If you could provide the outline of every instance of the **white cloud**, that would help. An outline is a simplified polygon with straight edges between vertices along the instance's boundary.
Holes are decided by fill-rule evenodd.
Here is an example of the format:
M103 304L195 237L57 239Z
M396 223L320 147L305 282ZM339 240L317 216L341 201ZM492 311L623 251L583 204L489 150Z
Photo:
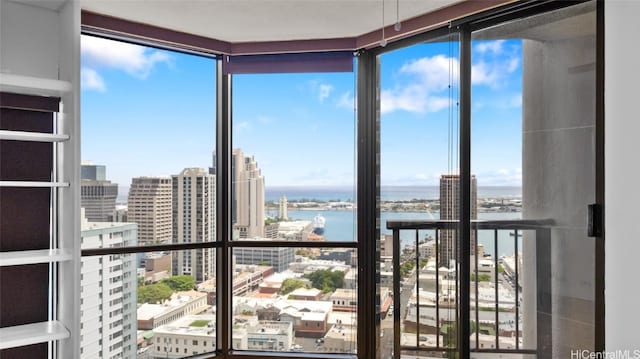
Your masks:
M503 168L477 175L478 181L478 186L522 186L522 169L518 168L510 169Z
M330 94L334 88L332 85L326 84L320 84L318 88L318 100L322 103L323 103L325 99L329 97Z
M258 118L257 116L257 121L261 124L265 125L270 124L274 122L274 119L270 117L266 116L259 116Z
M430 186L439 185L441 173L422 173L408 174L404 176L389 176L392 174L388 171L384 171L383 169L382 173L387 175L382 179L383 185L413 186Z
M353 111L355 106L356 106L355 102L355 98L351 91L346 91L348 92L343 93L337 101L336 105L340 108L345 108L345 109Z
M381 90L381 113L387 113L399 110L420 114L436 112L447 108L455 104L454 100L449 98L448 91L450 84L456 94L459 77L459 59L441 54L430 57L425 57L409 61L401 67L398 74L408 80L403 82L399 81L395 87ZM507 46L504 40L484 41L475 46L476 53L475 60L472 66L472 85L479 85L488 86L494 89L502 86L509 80L509 76L519 68L521 61L518 52ZM509 101L511 107L518 107L514 101Z
M81 36L81 51L84 64L93 69L107 68L118 69L138 78L143 79L149 76L154 66L161 63L169 64L171 60L170 56L166 52L150 49L137 45L116 41L90 36Z
M492 40L490 41L480 41L475 47L476 52L481 54L492 53L497 55L502 53L504 48L503 46L506 40Z
M436 112L448 107L450 102L445 91L449 88L449 83L457 80L458 67L458 63L457 59L447 57L443 55L437 55L432 57L426 57L411 61L403 65L400 69L400 74L410 76L411 79L409 83L403 86L397 86L392 89L385 89L381 91L381 109L382 113L386 113L398 110L403 110L409 112L419 113Z
M104 81L100 75L94 70L89 68L81 68L81 88L84 90L93 90L97 91L102 92L106 91L106 87Z
M515 108L522 107L522 94L520 93L512 96L511 97L508 102L508 107L511 108Z
M333 173L325 168L319 168L317 169L309 170L305 172L301 172L298 176L293 177L293 179L297 185L329 185L333 186L344 185L349 185L353 183L354 178L352 172Z
M248 121L243 121L236 123L234 126L234 131L239 132L241 132L251 130L252 126Z

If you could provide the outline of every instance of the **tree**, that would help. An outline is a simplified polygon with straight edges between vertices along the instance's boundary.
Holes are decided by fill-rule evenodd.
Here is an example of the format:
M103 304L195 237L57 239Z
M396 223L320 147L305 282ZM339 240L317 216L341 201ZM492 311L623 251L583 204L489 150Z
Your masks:
M179 275L168 278L162 280L161 283L165 284L174 291L186 291L193 290L195 286L195 280L193 276L189 275Z
M283 281L281 288L279 292L280 295L284 295L288 294L296 289L306 287L306 284L302 281L300 279L288 278Z
M157 283L138 287L138 303L160 303L165 300L170 298L173 292L171 288L167 285L163 283Z
M345 273L341 271L333 271L326 269L328 270L319 270L305 275L303 276L311 281L313 287L319 289L324 293L335 291L336 288L342 288L344 284L344 279Z

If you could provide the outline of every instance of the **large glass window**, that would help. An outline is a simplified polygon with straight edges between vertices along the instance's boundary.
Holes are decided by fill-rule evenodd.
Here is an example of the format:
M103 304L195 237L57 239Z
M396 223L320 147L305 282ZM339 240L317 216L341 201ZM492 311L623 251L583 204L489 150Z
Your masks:
M192 55L91 36L82 35L82 115L81 226L82 250L88 253L101 249L100 255L83 256L81 272L81 358L184 357L213 351L216 347L215 322L216 270L213 244L216 239L216 185L212 155L215 147L216 107L215 103L216 59ZM172 251L161 246L201 245L193 249ZM130 254L118 254L117 250L129 247ZM150 246L156 246L152 251L144 250Z
M400 320L400 346L432 348L431 356L439 357L456 348L457 336L457 237L456 224L446 230L438 230L445 221L455 222L458 218L459 186L458 152L459 122L458 98L459 84L458 35L454 31L450 35L380 55L381 98L380 106L381 116L380 137L381 179L380 298L382 315L381 330L382 358L388 358L394 350L394 320ZM394 253L392 230L386 227L389 221L418 220L432 225L427 229L399 232L399 253ZM400 280L399 308L394 308L393 283ZM399 265L399 278L394 275L394 265ZM393 316L399 312L399 319Z
M517 226L507 231L478 230L478 241L485 246L470 263L477 282L471 282L471 307L477 309L470 320L479 329L471 337L471 347L478 349L483 345L516 350L537 350L539 357L568 357L576 347L594 350L596 277L594 264L596 256L593 238L587 238L588 205L596 201L596 114L596 1L522 19L510 21L472 32L471 168L477 176L478 188L489 185L498 190L513 188L513 192L488 200L479 199L478 207L485 209L479 217L491 221L512 221ZM525 230L532 221L535 230ZM499 320L485 320L481 318L492 316Z
M319 73L233 74L231 184L231 204L233 280L232 348L236 350L327 353L355 353L357 330L357 278L356 229L354 73ZM278 247L271 246L272 241L288 242L292 245Z

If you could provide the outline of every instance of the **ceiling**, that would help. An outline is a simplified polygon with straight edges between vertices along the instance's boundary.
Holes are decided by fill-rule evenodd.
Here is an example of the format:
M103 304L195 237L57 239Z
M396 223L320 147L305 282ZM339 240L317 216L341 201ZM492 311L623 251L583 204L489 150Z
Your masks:
M82 9L102 14L233 43L342 38L359 36L380 29L383 23L383 0L125 0L80 0ZM397 15L403 21L464 1L458 0L384 0L384 26L395 24Z

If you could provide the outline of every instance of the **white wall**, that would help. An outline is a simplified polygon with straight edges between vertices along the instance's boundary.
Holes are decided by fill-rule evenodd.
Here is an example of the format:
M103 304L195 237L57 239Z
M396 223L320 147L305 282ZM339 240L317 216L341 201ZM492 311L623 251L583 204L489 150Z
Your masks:
M638 68L640 64L640 20L640 1L605 1L605 156L606 250L605 254L606 346L607 351L623 349L640 349L640 281L638 277L638 255L640 251L640 190L638 186L640 182L640 150L638 146L640 137L639 98L640 72Z

